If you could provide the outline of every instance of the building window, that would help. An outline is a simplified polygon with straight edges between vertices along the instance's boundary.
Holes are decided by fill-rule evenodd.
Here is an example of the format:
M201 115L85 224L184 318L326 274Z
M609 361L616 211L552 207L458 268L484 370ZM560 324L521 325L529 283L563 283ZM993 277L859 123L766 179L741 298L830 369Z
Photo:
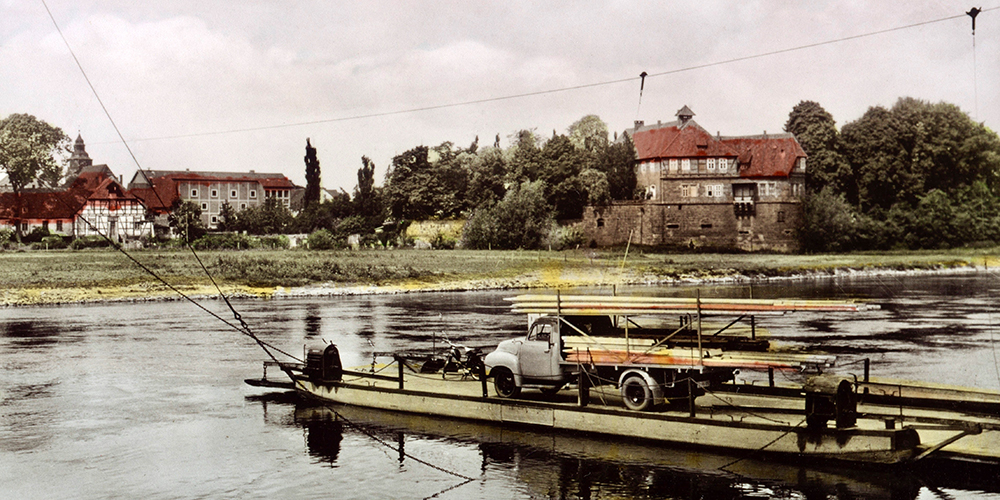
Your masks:
M728 159L726 158L719 158L718 161L718 171L723 173L728 171Z
M206 203L202 203L201 206L201 210L203 211L207 211L208 209L208 204Z
M212 189L211 192L211 197L213 198L217 198L218 196L218 190L216 189Z
M681 171L686 172L690 172L691 168L690 159L685 158L681 160Z
M245 210L247 208L247 204L245 203L241 203L240 206L240 210Z
M217 216L211 216L211 222L212 224L216 224L218 221L218 220Z
M231 190L230 194L230 198L237 198L238 196L238 191L234 189L235 190Z
M707 159L707 170L710 172L715 172L716 168L716 159L712 158L708 158L710 159Z
M782 211L778 211L777 214L777 222L781 223L785 222L785 213Z
M706 185L706 196L708 197L712 197L716 196L715 185Z
M698 196L698 189L700 187L696 184L682 184L681 187L681 197L694 197Z
M669 229L679 229L680 227L681 226L677 223L667 223L666 227Z
M596 222L598 228L603 227L604 227L605 222L603 218L598 218Z
M701 225L701 229L710 229L713 227L712 223L704 222Z
M655 200L656 198L656 186L652 185L648 187L648 199L652 199Z
M669 166L669 171L672 172L676 172L678 168L678 164L677 159L670 159L668 164Z
M191 198L197 198L198 196L198 190L196 189L192 189L191 192Z
M63 221L57 221L56 224L56 230L60 232L64 231L63 230Z
M256 199L256 190L250 190L249 194L249 198L252 199Z

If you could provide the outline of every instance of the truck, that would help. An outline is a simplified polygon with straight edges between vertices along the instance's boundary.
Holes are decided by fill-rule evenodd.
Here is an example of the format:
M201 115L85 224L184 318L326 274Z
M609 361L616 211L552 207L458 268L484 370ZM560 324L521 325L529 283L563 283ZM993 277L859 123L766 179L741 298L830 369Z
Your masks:
M812 368L819 372L834 365L835 357L821 354L782 353L773 351L768 341L757 336L756 316L803 310L828 311L856 311L875 306L849 301L721 299L534 294L510 298L515 312L528 314L529 327L525 336L503 341L483 360L498 397L517 398L523 389L539 389L543 394L554 395L570 383L587 387L613 386L619 390L624 406L640 412L697 396L715 386L731 381L741 369L766 370L803 370ZM705 318L717 319L728 316L736 319L712 323Z

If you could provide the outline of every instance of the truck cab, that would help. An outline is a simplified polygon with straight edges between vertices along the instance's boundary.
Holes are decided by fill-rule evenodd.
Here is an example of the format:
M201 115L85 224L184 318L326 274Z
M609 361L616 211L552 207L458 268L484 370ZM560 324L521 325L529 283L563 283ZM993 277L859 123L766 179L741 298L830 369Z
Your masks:
M559 317L543 316L533 322L526 336L507 340L500 343L495 351L486 356L485 363L491 377L494 377L497 393L502 397L512 397L517 395L521 388L539 388L546 392L558 390L569 380L561 365L562 359L562 347Z

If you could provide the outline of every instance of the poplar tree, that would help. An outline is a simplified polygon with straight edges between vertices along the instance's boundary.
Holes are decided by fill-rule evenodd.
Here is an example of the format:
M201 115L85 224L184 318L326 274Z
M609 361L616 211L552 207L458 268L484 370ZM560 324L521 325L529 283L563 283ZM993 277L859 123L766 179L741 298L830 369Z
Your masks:
M315 148L311 146L309 137L307 139L305 161L305 175L307 183L304 198L304 208L308 208L311 205L320 202L320 167Z

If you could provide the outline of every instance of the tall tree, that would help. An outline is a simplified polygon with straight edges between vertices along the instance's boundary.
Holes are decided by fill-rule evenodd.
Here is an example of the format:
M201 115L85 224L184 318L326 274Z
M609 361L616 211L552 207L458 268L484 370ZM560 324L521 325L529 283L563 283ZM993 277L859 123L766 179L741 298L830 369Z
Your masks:
M206 231L204 224L201 217L202 213L200 206L196 203L191 201L184 201L176 204L168 218L168 223L184 240L188 244L201 237Z
M596 115L586 115L572 124L568 129L570 142L579 149L589 152L593 154L597 154L604 150L608 145L608 126Z
M20 241L22 234L20 221L23 209L21 195L24 189L36 183L40 185L56 186L62 174L62 167L55 157L57 153L69 152L70 138L59 129L28 114L12 114L0 121L0 166L6 173L17 204L15 208L16 217L14 221L17 240Z
M841 152L840 137L833 118L821 105L813 101L802 101L793 108L783 129L794 135L808 156L807 179L807 187L810 192L817 193L829 185L837 193L843 193L856 201L856 187L850 165Z
M315 148L311 146L310 139L307 137L306 154L304 158L305 164L306 189L304 195L304 208L308 208L311 205L319 203L321 185L320 165Z
M515 249L520 248L531 249L540 247L550 230L553 223L551 209L544 197L544 183L538 181L520 183L511 187L499 203L477 209L467 223L463 232L463 237L466 247L484 249Z
M466 196L466 205L471 208L476 208L495 203L503 198L506 190L504 183L505 176L507 172L507 163L501 150L496 147L485 148L475 157L470 165L470 174L469 185Z
M381 211L377 197L377 193L374 186L375 168L374 162L366 156L362 156L362 167L357 171L358 183L354 192L353 202L355 206L355 213L363 217L369 218L377 216Z
M630 136L624 133L624 137L607 147L600 155L597 162L597 169L605 173L607 179L609 194L613 200L633 200L637 182L635 171L636 150Z

